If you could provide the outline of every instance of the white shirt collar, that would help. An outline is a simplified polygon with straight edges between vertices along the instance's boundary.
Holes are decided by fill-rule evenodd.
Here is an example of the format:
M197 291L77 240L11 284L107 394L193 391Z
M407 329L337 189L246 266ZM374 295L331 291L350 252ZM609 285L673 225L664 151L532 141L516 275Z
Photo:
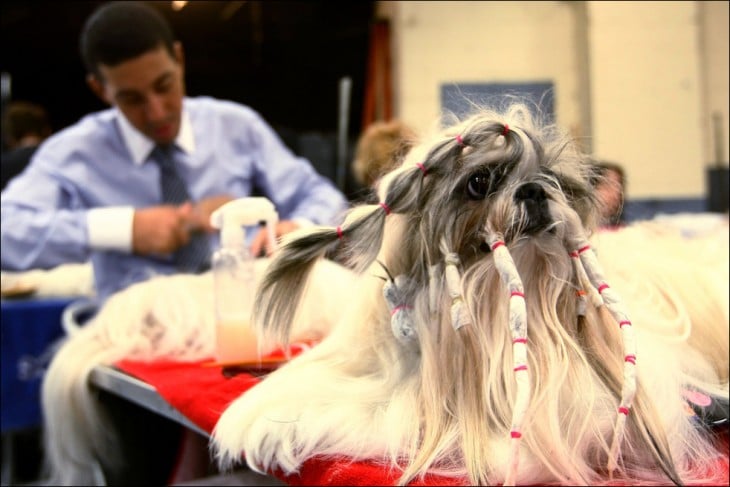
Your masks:
M132 157L134 164L139 165L144 163L155 146L155 142L150 139L133 127L119 109L115 107L116 116L119 121L120 130L123 140L129 151ZM190 116L183 106L181 117L181 124L179 132L175 140L175 144L186 153L193 153L195 149L195 143Z

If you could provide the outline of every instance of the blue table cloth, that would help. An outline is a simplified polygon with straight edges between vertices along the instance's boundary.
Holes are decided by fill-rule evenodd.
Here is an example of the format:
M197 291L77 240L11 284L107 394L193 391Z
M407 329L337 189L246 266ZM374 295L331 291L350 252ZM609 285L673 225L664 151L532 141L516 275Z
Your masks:
M42 378L60 340L64 335L61 319L64 309L77 298L36 298L12 300L2 299L2 306L0 343L1 347L1 386L0 390L1 428L2 434L41 425L40 388Z

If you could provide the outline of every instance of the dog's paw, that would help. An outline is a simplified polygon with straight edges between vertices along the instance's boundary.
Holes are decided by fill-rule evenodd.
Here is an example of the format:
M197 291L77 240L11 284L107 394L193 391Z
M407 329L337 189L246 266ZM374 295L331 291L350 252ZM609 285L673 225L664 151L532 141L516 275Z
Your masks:
M247 391L228 406L219 419L213 431L212 444L219 466L227 468L245 460L251 468L261 472L269 472L276 469L288 474L295 472L306 459L323 450L334 432L342 432L353 418L336 412L346 410L342 407L332 407L347 393L337 386L344 381L329 364L313 359L317 354L320 344L269 375L260 383Z
M295 397L280 389L272 388L266 379L230 404L220 417L214 429L211 441L220 468L229 468L245 460L252 469L266 474L274 468L280 468L286 472L295 471L299 464L294 451L299 413L294 406L297 402Z
M276 470L288 474L295 473L306 460L317 455L329 455L360 459L381 457L385 451L396 450L417 428L417 421L406 422L405 418L413 419L411 414L385 414L386 409L403 412L415 410L412 402L402 406L403 401L412 399L412 394L387 393L382 381L372 378L360 377L357 381L336 364L326 359L325 346L324 342L313 349L297 357L232 402L220 417L213 431L212 446L219 465L228 468L244 460L255 470L268 473Z

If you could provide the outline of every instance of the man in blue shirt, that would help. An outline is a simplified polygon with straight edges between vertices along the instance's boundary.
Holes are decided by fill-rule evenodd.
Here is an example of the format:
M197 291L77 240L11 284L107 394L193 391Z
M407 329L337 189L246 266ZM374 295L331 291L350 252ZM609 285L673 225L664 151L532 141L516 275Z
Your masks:
M226 202L258 191L273 202L281 218L276 230L278 236L308 224L333 224L347 207L347 199L307 161L292 154L262 117L248 106L206 97L189 98L185 95L183 51L163 17L141 2L118 2L105 5L87 20L81 35L81 51L88 73L89 88L112 108L88 115L45 141L34 156L26 172L14 180L2 193L2 269L13 270L54 267L62 263L92 261L98 294L101 299L133 283L160 274L177 272L173 256L201 232L209 239L216 236L209 224L210 213ZM187 187L189 201L177 205L164 202L161 187L161 169L151 155L156 146L172 148L177 171ZM250 248L257 256L265 246L266 232L255 235Z

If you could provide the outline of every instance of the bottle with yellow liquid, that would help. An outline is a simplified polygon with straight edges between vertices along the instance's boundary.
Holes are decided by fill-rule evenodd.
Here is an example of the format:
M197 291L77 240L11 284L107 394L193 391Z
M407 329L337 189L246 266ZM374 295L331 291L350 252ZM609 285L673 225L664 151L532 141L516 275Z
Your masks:
M216 360L219 364L228 365L255 361L259 359L258 340L251 324L251 317L255 288L254 259L249 250L247 240L247 231L256 230L262 222L266 224L270 245L275 244L274 228L278 219L274 206L268 199L261 197L249 197L230 201L211 214L211 225L220 230L220 247L212 256L216 321Z

